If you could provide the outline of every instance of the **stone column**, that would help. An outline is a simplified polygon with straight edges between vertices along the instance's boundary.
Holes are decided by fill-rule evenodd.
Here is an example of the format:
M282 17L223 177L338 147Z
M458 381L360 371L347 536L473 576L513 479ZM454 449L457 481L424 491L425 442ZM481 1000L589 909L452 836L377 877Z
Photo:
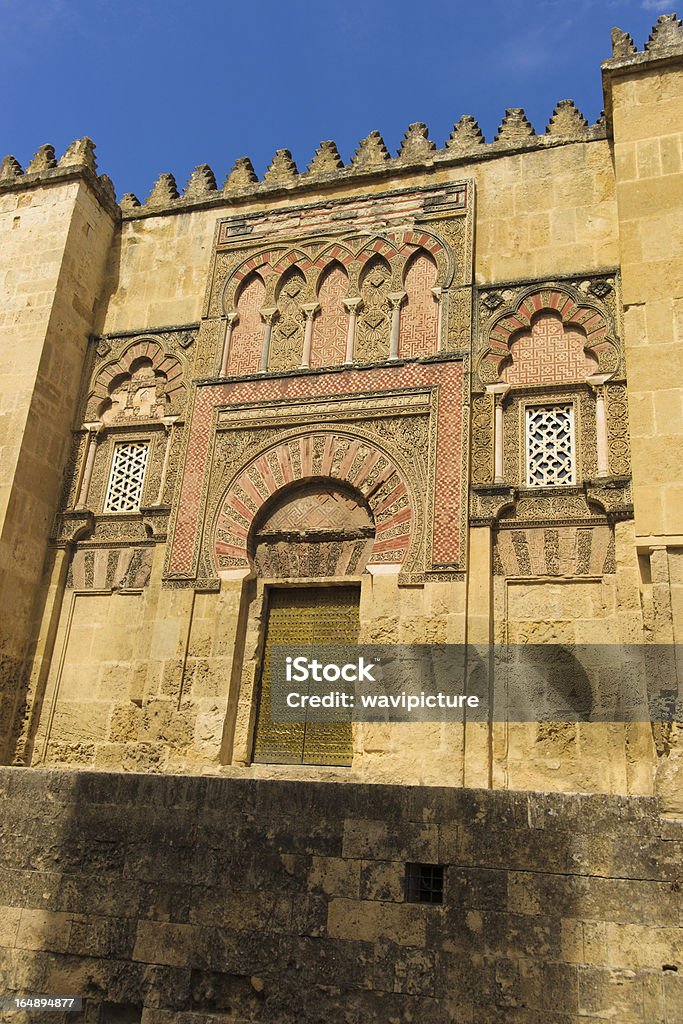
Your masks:
M487 392L493 394L495 407L494 420L494 483L504 483L504 476L503 458L504 448L504 434L503 401L510 389L510 384L500 383L487 386Z
M476 654L483 660L487 679L492 669L489 653L493 630L492 615L493 594L492 589L492 530L488 525L470 528L469 537L467 579L467 644L476 648ZM464 730L464 758L463 785L476 788L491 788L494 768L494 723L467 721Z
M176 415L172 417L164 417L162 421L166 432L166 441L163 465L156 504L161 505L163 500L163 496L167 475L170 456L173 427L178 418Z
M98 422L84 424L84 428L88 431L89 435L88 443L81 478L77 502L75 508L78 509L86 509L89 491L94 465L97 443L97 436L102 428L102 424Z
M360 298L343 299L343 303L349 317L347 335L345 359L345 364L349 365L353 363L354 349L356 329L356 324L359 307L361 302Z
M261 309L260 314L264 323L264 330L261 359L260 372L267 372L272 330L273 324L278 311L276 307L271 308Z
M232 331L237 319L237 313L233 311L226 315L226 320L219 376L223 377L227 375L228 370L229 354Z
M399 356L400 318L401 305L406 297L406 292L399 293L389 293L388 298L392 311L392 317L389 360L397 360Z
M440 352L442 348L442 325L443 305L442 301L443 289L440 287L433 287L431 292L437 305L437 338L436 351Z
M604 374L595 374L587 378L587 382L592 386L596 397L596 435L597 457L597 477L604 477L609 475L608 435L605 402L605 392L604 385L610 375Z
M319 308L319 303L315 302L301 305L306 317L306 319L303 354L301 368L309 368L310 364L312 344L314 320L315 315Z

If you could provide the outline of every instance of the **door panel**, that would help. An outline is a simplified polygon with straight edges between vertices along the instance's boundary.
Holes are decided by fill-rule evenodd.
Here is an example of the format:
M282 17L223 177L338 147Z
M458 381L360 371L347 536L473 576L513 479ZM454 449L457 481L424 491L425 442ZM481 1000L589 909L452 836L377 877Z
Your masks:
M359 588L355 586L272 589L269 594L267 623L253 759L254 763L277 763L335 765L350 765L352 758L351 723L321 723L317 722L275 723L271 717L271 672L270 653L272 644L323 644L356 643L359 635Z

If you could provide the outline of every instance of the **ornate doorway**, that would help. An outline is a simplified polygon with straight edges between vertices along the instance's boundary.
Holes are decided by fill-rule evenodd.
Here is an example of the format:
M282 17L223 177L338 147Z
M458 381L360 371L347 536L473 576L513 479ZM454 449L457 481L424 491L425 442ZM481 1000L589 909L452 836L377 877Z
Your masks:
M256 712L256 725L252 757L253 762L323 765L351 765L352 755L352 723L324 723L307 721L303 710L301 723L273 723L271 712L271 651L274 644L319 644L358 643L360 584L349 582L349 577L357 578L363 573L374 545L375 523L364 495L340 481L324 478L281 490L263 509L249 540L250 557L258 578L264 581L261 618L265 625Z

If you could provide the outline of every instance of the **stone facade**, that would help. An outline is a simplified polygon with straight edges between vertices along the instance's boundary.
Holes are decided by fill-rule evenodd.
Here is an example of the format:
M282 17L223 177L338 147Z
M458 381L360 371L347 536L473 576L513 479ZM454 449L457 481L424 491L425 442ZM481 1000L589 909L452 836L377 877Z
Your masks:
M395 159L373 131L345 168L333 142L323 142L304 173L280 150L260 183L247 158L238 161L220 189L209 167L199 165L181 196L171 175L161 174L145 204L129 193L116 205L111 182L97 171L90 140L75 142L60 160L44 145L25 171L9 156L0 170L3 254L2 424L0 746L4 762L19 765L197 774L282 775L278 765L252 765L269 597L275 587L353 586L358 596L359 640L378 643L683 643L683 531L681 282L683 29L675 16L662 16L642 53L615 31L612 58L603 65L606 115L590 127L570 100L559 103L544 134L537 135L521 110L508 110L495 140L486 144L473 117L463 117L439 151L422 124L411 125ZM670 813L682 811L683 747L676 724L433 724L353 727L351 766L301 767L302 778L659 796Z
M642 52L618 29L602 71L606 114L590 127L571 101L561 101L540 136L520 109L509 109L492 143L466 115L438 150L423 124L411 124L395 158L373 131L345 167L333 142L324 142L301 174L287 150L278 150L262 182L242 157L219 188L208 165L197 167L181 196L172 175L161 174L145 204L129 193L117 204L110 179L97 172L91 140L77 140L59 160L43 145L25 170L10 156L0 165L0 764L0 994L80 994L86 1024L494 1024L683 1023L681 893L683 735L677 722L490 722L273 726L266 716L270 643L305 635L378 644L641 644L650 650L683 644L683 149L683 23L661 16Z

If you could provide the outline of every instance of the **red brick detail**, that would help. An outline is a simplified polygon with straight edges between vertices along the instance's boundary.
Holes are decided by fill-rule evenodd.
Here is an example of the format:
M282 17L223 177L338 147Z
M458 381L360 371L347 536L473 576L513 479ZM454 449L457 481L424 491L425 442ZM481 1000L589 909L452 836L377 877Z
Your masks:
M436 238L423 232L418 232L410 230L402 233L401 240L402 244L399 250L402 256L409 256L415 248L423 248L433 256L436 257L439 253L443 252L443 246Z
M437 336L438 308L431 290L435 284L438 270L432 259L425 254L424 250L418 250L407 265L404 281L407 298L401 310L399 345L399 355L403 358L431 355L437 351Z
M272 265L274 261L280 258L282 254L281 249L274 252L262 252L252 256L233 273L231 280L238 283L242 281L251 274L253 270L258 270L259 274L264 278L273 273L273 269Z
M390 261L396 254L396 247L383 239L375 239L359 252L357 259L360 264L364 265L373 257L379 254L384 256Z
M231 494L227 500L233 509L241 516L245 518L249 521L252 514L248 508L240 500L235 494Z
M246 282L239 295L237 303L237 321L232 330L228 360L228 373L234 375L259 372L264 330L260 311L263 306L265 297L265 285L260 275L255 274Z
M373 555L395 549L398 557L400 551L402 558L397 557L396 561L401 562L406 550L406 536L402 535L383 541L375 541L370 558L369 564L372 564L373 559Z
M293 482L295 478L294 471L291 462L289 450L287 446L281 446L278 450L278 460L281 468L282 474L286 484Z
M339 365L343 364L346 351L346 341L348 329L348 315L342 301L348 292L349 282L347 273L339 263L332 262L320 280L318 295L320 310L314 321L311 355L311 367L318 367Z
M551 382L552 376L550 365L554 360L559 360L556 379L560 381L585 379L585 374L595 372L596 364L592 356L583 353L583 349L588 346L597 352L599 343L607 336L607 324L600 312L591 307L578 305L572 297L561 291L555 290L541 290L525 298L516 312L512 314L505 314L491 329L489 335L489 358L497 361L509 354L511 345L517 347L518 355L512 359L519 365L521 359L527 363L525 369L509 367L501 375L511 383ZM546 356L539 357L544 365L531 370L528 358L519 356L525 344L524 338L519 336L521 331L529 342L535 328L534 321L544 309L558 314L567 336L562 352L555 346L554 354L550 355L546 341L539 343L541 349L546 349ZM577 328L582 330L581 355L570 356L569 351L576 349ZM570 372L569 363L576 364Z
M273 476L272 471L265 456L263 456L257 461L256 465L258 470L261 474L264 482L268 489L268 493L272 494L277 490L279 486Z
M349 479L353 485L362 490L371 470L374 466L380 457L379 451L374 451L365 460L358 470L356 476Z
M410 508L404 508L396 513L388 519L377 526L377 534L388 531L388 529L401 524L410 520L412 513Z
M347 269L356 261L356 257L350 249L337 243L334 243L319 253L313 265L316 269L323 270L335 262L339 262L343 267Z
M595 358L585 353L586 337L581 328L571 325L563 325L557 314L553 312L539 315L534 321L530 329L521 333L512 341L510 352L513 362L501 372L501 376L507 383L531 385L582 381L598 368Z
M297 265L304 273L313 266L309 256L305 253L294 250L290 250L279 258L272 266L272 273L281 274L292 266Z
M201 519L203 482L210 469L208 457L212 438L212 414L216 407L228 408L235 404L353 396L374 393L390 393L407 388L430 388L437 392L437 413L432 535L432 560L435 565L460 565L462 558L462 522L464 485L462 463L463 370L461 362L409 363L401 366L377 367L365 370L352 369L332 374L303 374L198 386L189 426L188 448L182 478L177 516L170 544L169 571L172 576L191 576L196 572L197 537L203 529ZM295 470L287 448L295 443L290 441L277 447L284 478L291 482L302 477L304 472ZM236 480L230 488L231 498L221 505L251 522L255 513L235 503ZM372 456L349 482L360 489L378 458L386 455L380 452ZM378 485L396 470L391 466L374 485ZM251 498L257 509L265 500L258 496ZM246 490L243 472L238 479L247 494L255 489ZM407 534L406 551L410 543Z

